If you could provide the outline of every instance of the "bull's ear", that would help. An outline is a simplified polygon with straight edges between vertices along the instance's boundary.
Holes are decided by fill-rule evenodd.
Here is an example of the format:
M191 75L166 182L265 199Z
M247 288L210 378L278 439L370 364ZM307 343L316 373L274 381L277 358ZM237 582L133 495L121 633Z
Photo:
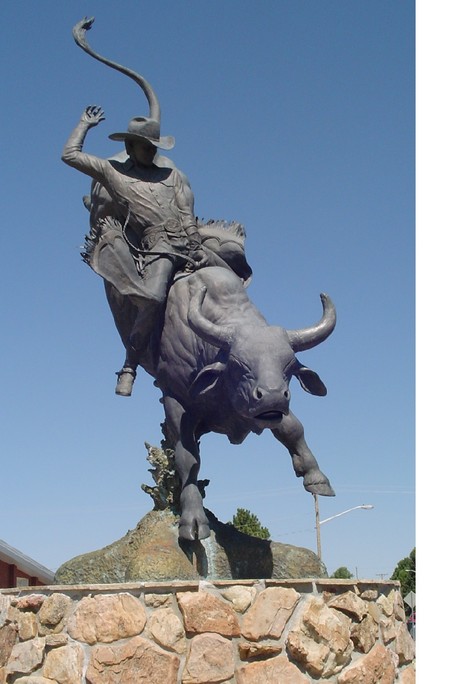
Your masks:
M221 374L226 369L226 364L217 361L216 363L206 366L200 371L194 379L189 389L190 395L191 397L195 397L198 395L203 395L210 391L216 384Z
M304 366L301 366L293 373L298 379L303 389L311 394L319 396L325 396L327 393L327 389L317 373Z

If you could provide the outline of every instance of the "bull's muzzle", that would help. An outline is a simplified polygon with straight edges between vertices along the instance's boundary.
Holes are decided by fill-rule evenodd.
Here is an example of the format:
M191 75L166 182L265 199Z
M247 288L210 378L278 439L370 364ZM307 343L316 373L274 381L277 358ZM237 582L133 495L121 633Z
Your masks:
M253 392L253 396L255 403L253 407L252 413L255 419L262 422L273 423L277 423L281 421L283 417L289 413L289 409L290 393L288 388L274 389L276 390L267 389L257 386Z
M259 414L255 415L255 420L268 423L279 423L286 414L279 411L267 411Z

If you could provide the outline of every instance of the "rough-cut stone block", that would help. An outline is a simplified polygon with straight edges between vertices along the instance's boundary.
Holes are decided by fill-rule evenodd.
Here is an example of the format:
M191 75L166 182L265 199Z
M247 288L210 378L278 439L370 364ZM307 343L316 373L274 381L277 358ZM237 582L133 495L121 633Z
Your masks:
M376 643L378 636L378 626L369 613L360 623L355 623L351 630L351 638L354 644L356 650L366 654Z
M69 596L62 594L53 594L45 599L38 613L39 621L44 625L52 627L58 624L62 620L72 607L73 602Z
M16 607L12 605L12 603L8 606L5 618L5 622L6 624L11 623L17 624L17 622L21 613Z
M159 608L152 614L147 623L145 631L145 636L155 640L160 646L178 653L184 653L186 649L186 644L185 631L182 623L178 616L169 608Z
M3 667L8 662L13 648L16 642L17 638L17 629L14 625L8 624L0 628L0 667Z
M140 601L132 595L124 593L113 595L97 595L93 597L84 597L68 621L67 629L69 634L73 639L93 645L97 642L108 643L124 638L135 636L142 632L146 623L146 615L145 610Z
M273 587L269 587L260 593L251 607L245 615L242 627L242 633L245 638L249 640L256 641L269 638L276 639L280 638L286 624L299 600L299 595L293 588Z
M217 634L199 634L191 640L189 652L182 677L182 684L209 684L223 682L231 678L234 674L235 667L234 663L233 646L231 641Z
M385 615L381 615L380 620L380 629L382 637L384 643L387 644L396 638L397 634L397 624L394 617L386 617Z
M394 606L393 611L396 618L401 621L405 621L406 618L403 599L401 593L398 591L394 591Z
M323 673L328 671L327 662L332 650L325 643L318 643L301 633L294 632L290 632L287 641L287 650L293 660L299 663L314 677L320 678ZM334 672L330 671L331 675Z
M43 636L50 633L55 633L61 631L63 627L65 619L69 614L72 609L73 603L70 597L63 594L56 593L46 598L38 612L39 628L39 634Z
M376 603L370 602L368 605L368 611L371 616L378 625L381 621L384 616L384 615L380 607Z
M41 607L47 596L40 594L33 594L19 598L15 602L15 606L19 610L29 611L37 613Z
M150 684L154 682L158 684L177 684L180 660L176 655L167 653L156 645L142 637L137 636L118 646L96 646L92 649L91 657L86 674L87 684Z
M239 668L236 672L236 684L311 684L310 680L300 672L296 666L289 662L285 656L280 656L268 660L247 664Z
M394 611L395 604L397 601L396 591L391 590L388 595L383 595L385 594L380 595L377 601L377 605L379 605L386 616L390 617L393 615Z
M44 654L45 642L44 638L36 638L36 639L17 644L13 647L6 669L7 673L16 674L30 674L42 663Z
M83 671L84 659L84 652L82 647L78 644L70 644L58 648L52 649L46 656L43 669L43 675L61 684L81 684Z
M396 668L391 652L381 644L377 644L368 654L360 658L346 668L338 677L338 684L394 684Z
M164 606L170 606L172 603L172 595L168 594L146 593L144 596L144 602L146 606L156 608Z
M243 613L251 606L256 594L254 587L232 586L227 589L221 591L222 596L226 599L231 602L236 612Z
M262 657L263 658L276 656L281 652L282 648L280 644L268 642L253 642L241 641L238 645L240 660L245 660Z
M68 634L58 633L60 634L51 634L46 636L45 639L46 648L56 648L61 646L65 646L68 642Z
M25 641L34 638L38 633L38 623L37 618L35 614L31 612L18 612L17 621L18 633L20 641Z
M290 632L287 641L287 648L291 656L307 668L312 675L317 677L321 676L328 677L340 671L350 660L353 649L353 644L350 638L350 628L352 623L348 617L339 611L329 607L321 596L310 596L302 606L298 628Z
M415 657L415 642L408 631L405 623L398 623L397 634L395 641L391 644L389 646L397 655L399 659L399 664L402 665L407 664L413 661Z
M240 635L240 629L238 619L232 607L220 598L206 592L184 592L177 595L178 603L184 617L184 622L185 628L188 633L198 633L213 632L228 637L235 637Z
M375 601L378 597L378 590L376 589L366 589L360 594L360 598L367 601Z
M364 601L352 591L349 591L335 596L328 601L328 607L334 608L343 612L348 615L352 619L356 619L359 623L366 614L367 614L368 610L366 602Z

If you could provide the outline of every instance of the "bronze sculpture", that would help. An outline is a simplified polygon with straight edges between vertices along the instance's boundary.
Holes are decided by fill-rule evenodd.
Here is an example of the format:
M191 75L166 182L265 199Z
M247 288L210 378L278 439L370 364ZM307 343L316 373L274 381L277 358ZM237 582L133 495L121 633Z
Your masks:
M301 364L294 354L322 343L333 331L336 321L335 309L328 295L321 295L324 315L316 325L295 331L269 325L249 299L245 289L252 273L244 254L244 230L238 223L212 222L202 225L194 216L193 195L186 177L167 159L156 154L158 149L171 149L175 140L160 136L160 110L157 97L149 84L139 75L98 55L88 46L84 33L92 27L93 19L84 19L72 29L77 44L92 56L134 79L145 92L150 107L149 116L132 118L126 132L110 135L111 139L125 141L127 156L103 160L81 151L87 131L105 118L100 107L87 107L65 146L62 160L93 178L91 194L84 202L90 211L91 231L87 237L84 259L104 280L109 304L126 350L125 364L118 375L117 393L129 396L138 364L148 372L162 392L168 438L175 453L175 463L181 486L179 538L193 541L210 535L197 478L200 464L199 439L212 430L226 435L232 443L241 443L249 433L270 429L291 455L296 476L302 477L305 489L315 495L334 496L334 491L305 442L302 424L290 411L289 381L295 375L307 392L324 397L327 390L317 374Z

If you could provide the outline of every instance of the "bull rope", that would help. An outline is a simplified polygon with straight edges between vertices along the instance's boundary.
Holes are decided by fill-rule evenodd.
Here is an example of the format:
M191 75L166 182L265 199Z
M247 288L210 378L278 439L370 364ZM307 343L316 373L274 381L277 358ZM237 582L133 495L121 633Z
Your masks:
M129 248L133 251L143 256L163 255L164 252L160 251L160 252L152 250L146 250L136 246L129 239L127 235L126 230L131 214L130 207L128 206L127 216L125 221L122 227L122 235ZM171 251L167 251L165 254L174 256L179 257L189 262L197 269L198 263L193 259L187 255Z

